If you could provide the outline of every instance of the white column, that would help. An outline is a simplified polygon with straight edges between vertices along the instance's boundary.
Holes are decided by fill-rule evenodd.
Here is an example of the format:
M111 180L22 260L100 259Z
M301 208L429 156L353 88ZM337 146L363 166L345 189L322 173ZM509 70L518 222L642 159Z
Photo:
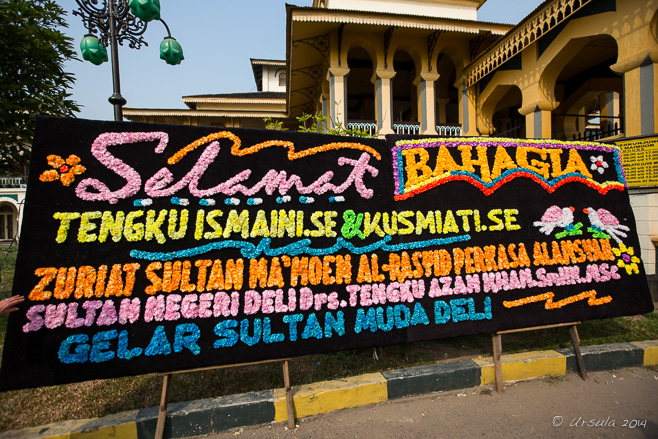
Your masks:
M420 133L426 135L437 135L436 126L435 103L435 91L434 86L435 82L439 77L438 73L422 72L417 79L419 80L418 88L419 96L419 111Z
M438 111L438 115L437 119L439 124L446 124L447 122L447 111L446 107L450 100L449 98L439 98L435 100L437 102L439 106Z
M476 106L475 107L476 97L475 86L467 88L464 83L457 85L460 92L458 96L460 112L459 113L459 118L462 129L462 136L477 136L481 134L477 131ZM488 135L489 131L485 132L487 127L479 127L483 131L481 135Z
M377 70L375 74L376 100L376 110L377 126L380 136L394 133L392 125L393 102L392 91L392 80L396 74L394 70Z
M328 105L329 109L328 115L330 119L330 123L332 127L339 125L346 127L347 117L347 95L346 78L350 71L348 68L336 67L330 67L327 72L327 78L329 82L329 101Z

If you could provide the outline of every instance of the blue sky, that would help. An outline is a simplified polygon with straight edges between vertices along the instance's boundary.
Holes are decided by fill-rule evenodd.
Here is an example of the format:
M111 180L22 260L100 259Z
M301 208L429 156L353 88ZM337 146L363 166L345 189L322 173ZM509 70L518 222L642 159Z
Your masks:
M149 45L139 50L130 49L127 44L119 48L121 76L121 92L128 102L127 106L135 108L185 108L181 97L187 95L257 91L249 58L285 59L285 29L286 23L285 0L161 0L162 17L170 27L173 36L183 47L185 59L179 66L169 66L159 58L159 44L167 33L159 21L150 23L144 37ZM113 108L106 99L113 93L110 62L95 66L89 62L71 61L65 67L76 76L76 83L73 89L73 99L83 106L79 117L88 119L113 120ZM516 24L540 4L542 0L489 0L478 10L478 20ZM56 0L68 13L66 34L74 39L75 46L79 53L79 43L86 33L80 18L70 14L77 6L74 0ZM313 0L286 0L298 6L311 6Z

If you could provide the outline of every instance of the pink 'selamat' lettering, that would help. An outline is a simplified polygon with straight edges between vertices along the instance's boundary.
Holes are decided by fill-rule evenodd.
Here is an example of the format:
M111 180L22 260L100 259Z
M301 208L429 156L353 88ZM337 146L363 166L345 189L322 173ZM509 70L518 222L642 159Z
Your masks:
M299 194L305 195L310 194L321 195L329 192L340 195L353 185L361 197L368 199L374 195L374 191L366 186L363 177L368 174L375 178L379 173L378 169L369 164L371 156L370 152L363 152L357 160L340 156L337 161L338 166L352 166L351 171L345 181L337 185L332 182L334 171L327 171L308 185L304 184L301 177L295 174L288 175L286 171L271 169L257 182L251 186L241 184L251 177L252 171L246 168L225 181L211 188L203 189L199 187L199 182L208 168L217 158L220 148L219 142L215 140L208 145L190 171L178 181L174 183L174 176L167 167L163 167L146 181L144 188L147 195L154 198L169 197L187 187L193 196L207 197L219 194L230 196L240 193L246 196L252 196L263 190L269 195L273 195L277 190L280 195L285 195L294 188ZM107 168L126 180L126 184L120 189L113 191L103 182L94 178L88 178L81 181L75 191L78 197L87 201L105 201L115 205L119 200L129 198L137 194L142 187L142 178L136 170L109 152L107 148L111 146L159 140L154 152L163 154L168 142L168 135L163 132L137 132L135 133L103 133L92 144L91 151L95 158Z

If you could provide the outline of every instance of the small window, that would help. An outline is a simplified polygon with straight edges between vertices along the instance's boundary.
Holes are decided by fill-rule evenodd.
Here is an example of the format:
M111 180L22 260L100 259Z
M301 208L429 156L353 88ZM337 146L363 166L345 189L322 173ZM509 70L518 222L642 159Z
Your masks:
M287 77L285 73L281 73L279 76L279 86L286 86L286 81Z
M9 240L14 238L14 218L13 211L12 207L8 204L3 204L0 208L0 240Z

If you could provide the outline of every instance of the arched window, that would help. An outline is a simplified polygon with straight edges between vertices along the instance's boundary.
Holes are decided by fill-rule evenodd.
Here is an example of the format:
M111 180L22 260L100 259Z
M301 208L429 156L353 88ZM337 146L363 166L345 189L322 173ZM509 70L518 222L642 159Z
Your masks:
M279 86L286 86L286 83L287 77L286 73L281 73L279 76Z
M409 53L403 50L399 50L395 52L393 60L393 66L396 73L392 81L393 105L393 111L392 115L393 123L393 128L397 134L420 134L420 125L418 117L418 88L413 84L413 80L416 76L415 64Z
M375 87L372 82L373 70L373 63L367 51L359 47L354 47L349 50L347 60L350 73L347 79L347 102L346 102L348 122L374 122L375 118Z

